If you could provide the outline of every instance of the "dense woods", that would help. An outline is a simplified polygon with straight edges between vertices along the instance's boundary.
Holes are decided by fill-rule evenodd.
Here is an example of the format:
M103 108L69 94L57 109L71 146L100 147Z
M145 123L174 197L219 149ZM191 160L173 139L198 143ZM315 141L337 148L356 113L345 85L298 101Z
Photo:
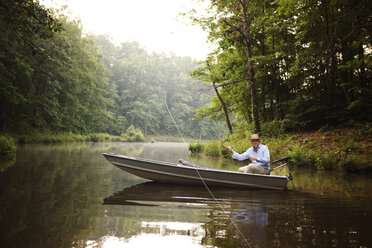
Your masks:
M347 1L313 0L307 1L299 0L289 1L285 0L267 1L221 0L207 1L210 5L209 12L202 17L198 14L192 13L190 15L195 24L199 25L209 32L209 40L217 46L202 66L193 72L193 76L213 85L219 92L211 99L210 106L201 108L197 111L197 116L224 120L235 128L249 129L259 132L272 131L272 127L286 131L303 131L326 126L330 127L340 124L370 121L372 103L371 78L372 60L371 33L372 21L371 16L372 2L365 0Z
M184 134L191 137L216 138L222 133L221 123L225 123L224 132L232 133L236 130L250 130L263 133L279 131L301 131L344 123L367 122L371 120L372 95L371 84L371 2L366 0L356 1L280 1L237 1L219 0L210 2L209 15L190 15L193 21L209 32L209 41L216 44L216 49L210 53L207 59L198 64L190 58L163 54L150 54L136 42L126 42L119 45L113 43L108 36L98 36L82 33L82 25L79 20L72 20L56 10L47 9L36 1L28 0L0 1L0 120L2 133L59 132L87 133L96 132L105 132L116 135L124 133L130 126L138 127L144 134L179 135L166 108L166 102Z
M216 124L205 120L190 120L193 116L193 110L207 103L213 93L212 89L202 85L188 75L198 64L190 58L163 54L150 54L135 42L128 42L117 45L112 42L109 37L82 34L82 25L79 20L71 20L58 11L47 9L36 1L28 0L18 0L14 1L0 0L0 80L1 128L2 132L19 133L44 132L71 132L76 133L107 132L118 136L132 126L139 128L145 134L179 135L166 108L165 99L174 118L186 136L202 138L211 137L222 130Z

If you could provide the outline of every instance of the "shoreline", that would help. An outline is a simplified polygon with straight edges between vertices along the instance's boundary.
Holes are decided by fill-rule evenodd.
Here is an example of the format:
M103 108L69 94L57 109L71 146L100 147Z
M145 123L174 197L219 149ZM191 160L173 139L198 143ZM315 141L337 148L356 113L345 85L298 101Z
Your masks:
M370 153L372 150L372 129L368 123L365 127L342 127L323 130L285 134L280 135L276 137L265 137L263 134L261 143L268 146L272 160L282 158L287 156L291 157L290 164L295 167L314 168L319 170L340 171L351 173L365 174L372 175L372 160ZM247 134L234 134L222 140L209 142L204 144L198 143L190 144L189 149L193 153L200 153L209 156L217 156L227 158L231 158L231 153L224 148L224 144L229 144L239 153L246 151L251 145Z

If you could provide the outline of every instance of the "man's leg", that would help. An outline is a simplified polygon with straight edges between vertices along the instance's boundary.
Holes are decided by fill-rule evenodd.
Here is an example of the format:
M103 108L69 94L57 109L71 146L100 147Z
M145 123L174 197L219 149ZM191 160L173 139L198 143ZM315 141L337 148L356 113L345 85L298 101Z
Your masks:
M247 172L249 165L241 167L240 167L238 171L238 172L247 173Z
M266 174L267 172L268 171L264 168L258 165L253 164L249 164L247 167L249 168L247 168L245 173L261 174Z

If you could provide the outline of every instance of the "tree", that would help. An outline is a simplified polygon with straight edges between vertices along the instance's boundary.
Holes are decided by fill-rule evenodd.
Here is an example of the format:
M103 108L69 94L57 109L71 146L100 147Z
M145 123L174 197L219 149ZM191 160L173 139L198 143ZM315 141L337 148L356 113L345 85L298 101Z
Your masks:
M209 32L209 41L215 44L217 48L209 55L216 58L214 74L221 75L224 80L220 85L222 94L230 92L229 100L236 103L237 108L230 108L231 115L242 113L249 118L238 118L235 125L239 126L253 123L253 130L258 131L260 123L279 120L285 130L305 130L317 128L323 125L337 125L349 120L368 121L372 118L366 114L372 105L372 92L370 84L371 78L371 37L367 27L371 27L370 13L372 5L369 1L357 1L353 2L323 0L319 1L269 1L220 0L210 2L209 15L201 16L190 15L193 21ZM251 83L245 87L237 82L246 78ZM208 115L207 108L202 108L198 114ZM216 98L211 98L210 110L214 108ZM251 92L250 96L241 94L247 90Z

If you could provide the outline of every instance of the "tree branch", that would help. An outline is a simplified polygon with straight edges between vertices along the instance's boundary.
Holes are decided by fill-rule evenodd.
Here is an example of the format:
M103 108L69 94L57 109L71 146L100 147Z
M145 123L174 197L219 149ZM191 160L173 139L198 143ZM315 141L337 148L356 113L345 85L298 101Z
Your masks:
M244 78L244 79L237 80L230 82L222 84L217 85L216 88L222 87L233 84L238 83L240 82L250 80L248 78Z

